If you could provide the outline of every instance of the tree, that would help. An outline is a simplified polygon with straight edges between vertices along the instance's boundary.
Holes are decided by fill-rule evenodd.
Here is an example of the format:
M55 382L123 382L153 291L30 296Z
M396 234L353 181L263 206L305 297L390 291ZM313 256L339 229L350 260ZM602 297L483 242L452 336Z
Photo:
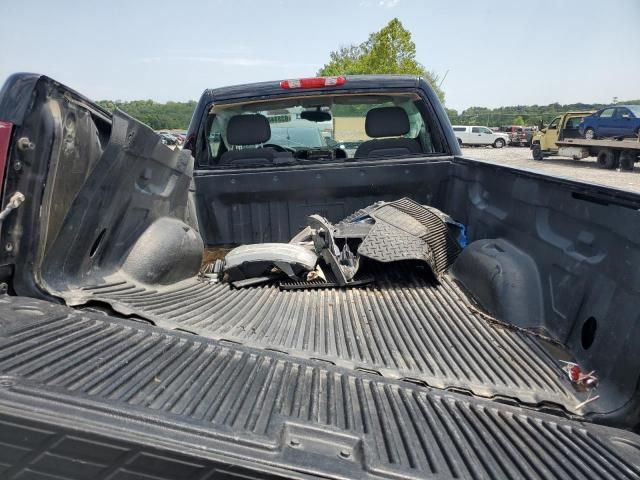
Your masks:
M394 18L384 27L380 31L370 34L368 40L358 45L350 45L331 52L329 62L319 70L318 75L327 76L366 74L412 74L422 76L432 87L444 103L444 93L438 86L438 75L428 70L416 60L416 47L409 32L398 19Z
M451 124L455 125L460 124L461 120L459 117L459 114L457 110L453 109L445 108L448 117L451 123Z
M96 102L107 110L112 111L116 108L120 109L154 129L186 129L188 125L196 105L196 101L182 102L168 102L164 104L158 103L151 100L137 100L125 102L119 101L104 100Z
M556 103L544 106L538 105L530 105L506 106L490 109L483 107L470 107L460 112L453 110L447 109L447 113L452 123L462 125L484 125L489 126L514 125L538 125L541 120L548 124L555 117L563 113L571 111L596 111L609 105L605 104L593 104L579 103L563 105ZM639 105L640 100L628 100L619 103Z

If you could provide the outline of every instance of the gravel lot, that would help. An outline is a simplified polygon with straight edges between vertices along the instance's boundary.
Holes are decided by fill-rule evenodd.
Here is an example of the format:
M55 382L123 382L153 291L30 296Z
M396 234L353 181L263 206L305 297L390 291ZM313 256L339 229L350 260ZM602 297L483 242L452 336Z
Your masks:
M624 172L613 170L605 170L598 168L594 158L590 157L586 159L577 161L563 157L553 157L540 161L532 161L530 149L523 147L507 147L500 149L496 149L489 147L469 147L462 149L463 155L468 158L478 159L506 165L534 170L550 175L599 184L619 189L640 193L640 167L637 163L633 172Z

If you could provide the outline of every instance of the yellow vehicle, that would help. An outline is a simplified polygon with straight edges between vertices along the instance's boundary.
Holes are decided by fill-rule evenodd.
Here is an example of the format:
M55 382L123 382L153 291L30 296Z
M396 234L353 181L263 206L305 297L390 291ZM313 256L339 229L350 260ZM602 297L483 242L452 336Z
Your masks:
M568 112L553 119L549 125L541 130L533 136L531 144L532 155L534 160L541 160L546 156L557 155L560 148L556 142L571 138L581 138L578 128L581 121L584 117L594 112L590 111L584 111L582 112Z
M616 139L585 139L579 134L578 127L583 118L593 112L569 112L553 119L547 127L541 129L532 139L531 147L533 160L543 160L546 156L558 155L572 158L578 160L590 157L596 157L598 167L606 169L614 169L619 168L624 171L630 171L634 169L634 164L640 160L640 140Z

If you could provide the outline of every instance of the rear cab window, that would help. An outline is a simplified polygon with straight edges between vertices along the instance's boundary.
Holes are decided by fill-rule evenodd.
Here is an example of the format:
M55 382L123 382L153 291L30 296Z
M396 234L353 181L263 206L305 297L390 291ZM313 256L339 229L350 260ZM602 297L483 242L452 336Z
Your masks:
M445 153L444 146L434 139L433 130L420 106L422 101L416 93L399 94L361 95L355 94L329 94L297 98L286 97L263 101L252 101L245 103L213 105L209 111L206 132L209 168L232 166L268 166L274 163L309 163L360 158L359 149L364 143L403 139L412 147L405 150L399 149L394 157L431 155ZM242 115L260 116L260 122L266 120L270 134L268 138L255 137L256 142L242 145L234 145L229 140L227 129L230 119ZM372 110L386 108L402 114L408 124L408 129L382 131L377 134L367 130L367 116Z

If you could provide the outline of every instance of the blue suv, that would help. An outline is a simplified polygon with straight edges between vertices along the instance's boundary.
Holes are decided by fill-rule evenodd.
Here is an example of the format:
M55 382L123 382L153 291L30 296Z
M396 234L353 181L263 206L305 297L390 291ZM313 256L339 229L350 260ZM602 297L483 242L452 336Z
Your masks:
M580 134L587 139L594 139L604 137L619 137L638 136L640 129L640 105L617 105L604 108L583 119L579 126Z

